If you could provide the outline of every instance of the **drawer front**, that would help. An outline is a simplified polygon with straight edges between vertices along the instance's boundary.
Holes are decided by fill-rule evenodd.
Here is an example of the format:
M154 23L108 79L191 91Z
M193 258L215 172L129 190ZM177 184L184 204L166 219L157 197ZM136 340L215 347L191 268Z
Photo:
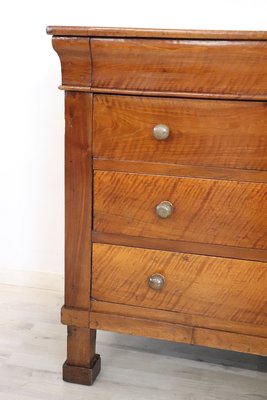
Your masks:
M207 243L261 249L267 249L267 184L206 179L182 178L115 172L96 171L94 175L94 231L136 236ZM167 218L158 217L155 207L164 201L171 202L174 208L171 215ZM163 211L161 205L157 212Z
M110 159L194 165L267 170L267 107L265 102L255 102L211 100L162 99L130 96L94 95L94 129L93 152L94 157ZM169 136L164 139L153 134L155 129L160 124L165 124L169 129Z
M267 96L267 41L216 41L194 40L108 39L102 39L92 38L91 47L93 68L92 87L97 88L186 93L218 94L234 96Z
M197 315L226 320L267 326L267 265L263 263L185 254L100 244L94 244L93 252L92 296L95 300L180 312L193 315Z

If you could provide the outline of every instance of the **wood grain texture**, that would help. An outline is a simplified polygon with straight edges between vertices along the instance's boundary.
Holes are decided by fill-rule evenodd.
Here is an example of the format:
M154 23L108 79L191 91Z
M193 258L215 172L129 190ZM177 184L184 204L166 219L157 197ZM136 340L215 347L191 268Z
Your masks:
M94 175L94 230L100 232L166 239L234 246L262 249L267 249L267 214L266 209L267 185L263 183L254 183L203 179L181 178L111 172L96 171ZM160 202L165 200L170 201L174 207L173 215L166 219L161 219L156 215L155 208Z
M221 30L187 30L167 29L135 28L96 27L66 26L48 26L46 29L48 35L67 36L89 36L96 37L126 37L143 38L147 37L152 38L173 38L180 39L184 38L199 39L244 40L267 40L267 31L247 31Z
M190 329L184 326L165 322L150 321L146 321L134 318L117 316L112 314L105 314L92 312L91 323L92 327L96 329L100 329L135 335L139 335L147 337L155 337L161 339L183 343L187 343L197 345L216 348L261 355L267 355L267 339L265 338L233 333L219 331L208 329L194 328Z
M185 165L164 163L150 162L136 161L114 160L111 159L93 158L93 166L94 170L109 171L126 172L157 175L187 177L222 180L229 180L245 182L258 182L267 183L267 171L253 170L245 170L234 168L228 168L208 167L192 165Z
M111 314L100 314L93 312L91 312L90 326L95 329L99 329L108 330L147 337L152 337L158 339L162 339L184 343L191 343L192 339L193 329L190 327L177 324L173 324L165 322L164 323L154 320L147 320L135 318L123 317Z
M92 298L90 308L91 312L120 315L120 316L136 318L159 321L194 327L199 327L223 331L232 332L261 337L267 337L267 331L266 326L220 319L201 315L194 315L181 312L157 309L131 305L101 301L96 300ZM66 325L87 328L90 326L87 313L83 310L71 309L64 306L61 310L61 322Z
M64 363L63 368L63 380L68 382L73 383L84 385L92 385L100 371L101 367L101 361L100 357L97 353L93 359L89 368L82 367L73 365L70 365L66 362Z
M94 95L93 132L94 137L93 146L93 156L97 158L177 164L260 170L267 170L267 142L266 138L267 124L267 107L265 102L212 101L181 99L166 99L126 96ZM158 141L152 136L153 128L158 124L165 124L170 128L170 134L167 140Z
M90 297L91 267L91 235L92 217L91 213L92 205L92 164L91 160L92 120L91 116L92 100L92 95L84 93L67 92L65 98L65 226L65 306L72 308L77 308L87 314L89 319ZM100 359L95 363L96 356L95 352L96 330L80 327L80 319L74 318L68 328L67 351L67 359L63 367L63 379L69 382L91 384L100 370Z
M235 260L178 253L99 244L94 244L93 252L92 298L101 301L180 312L192 315L198 315L211 318L267 326L267 315L266 311L267 299L267 264L240 260ZM162 289L157 291L149 288L148 283L149 276L156 273L163 275L165 279L165 283Z
M135 306L116 303L111 303L92 299L90 308L91 312L117 315L123 317L128 317L152 321L159 321L192 327L196 327L243 334L267 338L267 331L266 326L220 319L201 315L194 315L181 312L156 309L139 306ZM88 328L89 326L88 316L84 310L72 309L66 307L62 307L61 313L62 315L61 322L66 325Z
M88 310L86 310L74 308L63 306L61 309L61 323L66 325L85 328L89 328L89 315Z
M101 360L99 355L95 353L96 334L96 330L94 329L83 328L74 326L67 326L68 333L67 340L67 359L63 366L63 380L73 383L88 385L92 385L100 371L101 367Z
M267 356L267 339L263 338L225 332L219 332L211 330L197 328L194 331L192 344L196 344L202 346L210 347L214 347L220 349L224 349L247 353L252 354L257 354Z
M182 40L125 39L121 40L115 39L104 39L92 38L91 43L93 70L92 88L96 88L137 90L150 91L167 91L192 93L233 94L260 95L267 96L267 74L266 70L267 54L267 42L242 42Z
M92 198L92 167L90 153L91 155L91 115L92 97L90 94L82 93L67 92L65 98L65 120L66 124L65 133L65 305L82 309L88 309L90 304L89 300L90 296L91 234L91 230L92 222L91 218Z
M67 346L68 350L67 361L68 364L74 366L86 367L90 368L92 360L95 355L95 347L96 331L93 329L82 328L73 326L68 326L68 337Z
M158 309L114 303L92 300L91 307L91 312L107 314L112 314L124 317L128 317L142 319L159 321L194 327L210 329L226 332L240 333L242 334L267 338L267 331L266 326L220 319L221 318L214 318L201 315L195 315ZM86 324L86 318L84 318L84 324Z
M242 100L263 101L267 101L267 96L264 94L242 94L244 93L234 94L211 93L205 92L194 92L194 93L178 91L153 91L147 90L145 91L141 89L140 90L136 89L135 90L110 88L101 88L86 86L63 85L59 85L59 90L72 91L88 92L96 94L102 93L102 94L125 95L129 95L146 97L179 98L201 99L220 100Z
M91 64L90 41L88 38L55 37L53 37L52 40L53 48L57 53L60 59L61 64L62 80L62 84L67 85L82 86L91 87Z
M122 234L116 234L92 231L92 239L94 243L112 244L126 246L160 250L167 251L183 252L191 254L207 255L248 260L253 261L260 261L267 262L267 250L255 249L250 248L229 246L214 244L201 243L178 240L151 238L140 236L133 236Z
M60 58L62 70L62 88L66 90L66 168L65 304L62 310L62 322L68 325L67 358L63 368L63 378L70 382L91 384L100 371L100 357L95 354L96 328L187 343L267 355L267 286L267 260L267 217L266 208L267 186L267 144L264 133L267 127L266 109L267 91L267 32L231 32L79 28L50 27L47 32L53 35L53 46ZM168 124L171 129L170 139L159 144L152 139L151 130L158 123ZM163 199L174 203L174 214L164 221L155 215L155 207ZM155 292L147 286L148 277L157 271L165 276L165 285L161 291Z

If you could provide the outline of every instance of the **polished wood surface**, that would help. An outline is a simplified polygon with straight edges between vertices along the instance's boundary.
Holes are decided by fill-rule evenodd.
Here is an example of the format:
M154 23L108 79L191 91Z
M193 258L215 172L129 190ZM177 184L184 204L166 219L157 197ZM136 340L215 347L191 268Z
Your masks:
M234 94L224 93L197 92L169 91L155 90L129 89L106 88L90 87L86 87L63 85L59 85L59 89L64 90L84 91L88 92L89 91L95 94L99 94L100 93L105 94L126 95L137 96L152 97L171 98L175 97L176 98L202 99L217 100L239 100L266 101L267 99L266 94L250 94L238 93Z
M267 250L257 249L242 247L238 247L206 243L201 243L179 240L161 239L157 238L138 236L126 235L122 233L116 233L118 234L92 231L92 239L94 243L114 244L118 245L151 249L157 249L165 251L183 252L191 254L198 254L232 258L255 261L262 261L267 262Z
M65 84L63 85L59 85L59 90L72 91L88 92L96 94L102 93L103 94L128 95L152 97L160 97L162 98L169 97L197 99L224 100L242 100L263 101L267 100L267 94L247 94L239 93L233 94L225 93L227 94L218 93L200 92L196 92L168 91L155 91L138 89L134 89L101 88L88 86L72 85Z
M248 336L240 334L235 334L227 332L215 331L207 329L198 329L198 328L194 330L194 338L193 343L201 346L214 347L219 349L223 349L232 350L240 352L244 352L252 354L259 354L267 356L267 339L259 337Z
M65 303L67 306L88 309L89 305L90 289L90 271L91 233L90 228L92 224L91 215L92 197L91 150L91 138L92 140L90 110L92 106L92 96L89 94L72 93L66 93L65 100L66 122L65 135Z
M52 42L53 48L57 53L60 59L61 65L62 84L83 86L90 87L91 83L91 63L90 40L87 38L73 38L57 37L53 37Z
M62 88L66 93L65 113L66 125L66 192L65 301L60 320L68 326L68 357L63 367L63 378L69 382L91 385L100 370L100 357L95 352L96 329L100 329L263 355L267 355L266 281L267 261L267 145L266 140L267 116L266 112L267 90L267 32L197 31L79 27L48 27L48 33L53 35L53 46L60 58L62 71ZM167 140L159 142L152 135L152 128L158 124L168 125L171 133ZM162 290L156 291L148 287L148 277L156 272L165 276ZM163 220L156 213L156 206L163 201L168 201L167 206L172 215Z
M91 159L92 121L91 117L92 99L92 94L68 92L65 97L66 126L65 131L65 306L87 310L89 320L90 296L90 285L91 273L90 269L91 257L91 228L92 222L91 218L92 198L92 164ZM88 328L87 329L71 325L68 329L67 352L67 359L63 367L63 378L67 381L91 385L100 366L99 356L97 364L92 364L96 357L95 350L96 331Z
M265 211L267 192L267 185L262 183L253 183L230 181L203 179L182 178L112 172L96 171L94 175L94 230L102 232L147 237L224 245L262 249L267 249L267 215ZM155 212L155 207L163 200L170 201L174 207L173 215L166 219L159 218Z
M211 329L218 331L227 332L240 333L245 335L262 337L267 338L267 333L266 326L228 320L200 315L194 315L181 312L156 309L152 308L100 301L92 299L91 306L91 312L103 314L111 314L123 317L128 317L146 320L164 322L191 327L195 327ZM66 307L62 307L62 324L78 326L88 328L88 319L84 311L82 312L77 309L70 309ZM80 325L76 325L77 322Z
M94 329L100 329L134 335L140 335L146 337L152 337L171 341L196 345L236 351L267 356L267 339L265 338L227 332L223 332L209 329L193 328L186 327L182 325L163 322L138 319L139 318L122 317L112 314L105 314L92 312L91 325Z
M246 261L176 253L101 244L94 244L93 251L92 298L101 301L181 312L190 315L197 315L234 322L241 322L267 326L267 316L265 312L265 307L267 300L267 267L265 263L258 263ZM161 274L166 280L161 290L153 290L148 285L148 278L154 274Z
M68 307L64 305L61 309L61 323L66 325L84 328L89 328L89 315L88 310L81 309L70 307Z
M267 108L265 103L255 102L190 100L184 99L166 99L126 96L94 95L94 129L93 156L97 158L177 164L186 165L209 166L258 170L267 170L267 143L264 139L267 131ZM156 124L166 124L170 130L170 136L165 140L156 140L151 133Z
M128 28L97 27L64 26L48 26L46 30L49 35L62 36L73 36L78 37L82 36L95 37L135 37L143 38L147 37L149 38L182 39L207 39L230 40L267 40L267 31L258 31L212 30L190 30L174 29Z
M73 366L90 367L92 358L94 357L95 351L95 337L96 333L95 330L91 330L84 328L80 328L73 326L68 326L68 363Z
M258 182L267 183L267 171L253 170L245 170L234 168L208 167L193 165L185 165L164 163L137 161L115 160L110 159L94 158L93 161L93 166L94 170L124 172L146 174L154 174L166 176L172 176L189 177L222 180L230 180L244 182Z
M93 68L92 87L101 88L133 89L159 91L171 91L193 93L210 93L260 95L267 96L267 73L266 68L267 42L225 42L182 40L124 39L125 40L92 38L91 45Z
M227 320L220 318L209 317L201 315L193 315L175 311L176 312L144 307L98 301L93 298L91 305L91 311L96 313L111 314L135 318L153 320L183 325L187 326L211 329L216 330L243 334L247 335L263 337L267 338L267 333L266 326ZM64 309L62 313L67 315L64 323L71 322L67 318L69 309ZM86 324L86 318L84 318L82 323Z
M151 337L183 343L191 343L193 328L186 326L153 320L126 317L122 317L117 315L92 312L90 324L95 329L101 329L136 335L147 337Z

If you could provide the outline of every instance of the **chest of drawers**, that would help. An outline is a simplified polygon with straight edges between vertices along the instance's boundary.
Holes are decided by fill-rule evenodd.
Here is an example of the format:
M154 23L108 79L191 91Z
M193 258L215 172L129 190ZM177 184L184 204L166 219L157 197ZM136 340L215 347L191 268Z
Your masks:
M234 32L50 27L46 30L53 35L53 46L60 58L62 70L61 89L65 90L65 231L65 301L62 311L62 322L68 326L67 359L63 367L63 378L67 381L91 385L100 370L100 356L95 352L96 330L100 329L267 356L267 83L267 32Z

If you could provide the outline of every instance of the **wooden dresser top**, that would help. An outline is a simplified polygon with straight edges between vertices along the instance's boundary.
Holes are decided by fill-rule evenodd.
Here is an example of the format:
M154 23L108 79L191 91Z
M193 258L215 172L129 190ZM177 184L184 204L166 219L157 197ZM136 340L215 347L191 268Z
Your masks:
M202 30L187 30L165 29L159 29L123 28L97 27L57 26L47 26L47 33L56 36L96 37L121 37L144 38L177 39L190 39L225 40L267 40L267 31L248 31Z

